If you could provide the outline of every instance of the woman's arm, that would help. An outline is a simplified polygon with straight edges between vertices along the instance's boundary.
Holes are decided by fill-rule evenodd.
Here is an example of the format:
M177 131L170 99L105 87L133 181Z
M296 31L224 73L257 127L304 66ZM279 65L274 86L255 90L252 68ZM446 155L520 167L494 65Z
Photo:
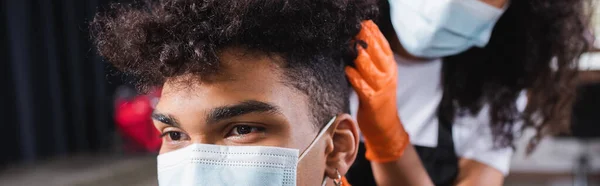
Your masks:
M396 160L391 162L386 163L382 163L372 162L372 171L378 186L393 186L402 185L413 186L411 185L420 186L430 186L434 185L428 175L422 164L420 159L416 151L412 145L409 145L405 150L403 156Z
M459 161L459 173L455 186L478 186L482 185L491 186L502 186L504 179L504 175L500 171L485 164L481 163L477 161L464 158L460 158Z
M415 150L410 143L409 138L398 116L396 103L397 69L393 54L387 41L378 28L372 21L364 21L360 32L356 38L367 43L367 48L358 47L358 56L356 60L356 67L345 67L348 78L356 91L359 98L359 106L357 116L358 123L365 140L366 158L371 161L374 176L379 186L413 185L433 185L424 168Z
M600 83L600 71L580 71L577 77L578 86L585 85L589 84Z

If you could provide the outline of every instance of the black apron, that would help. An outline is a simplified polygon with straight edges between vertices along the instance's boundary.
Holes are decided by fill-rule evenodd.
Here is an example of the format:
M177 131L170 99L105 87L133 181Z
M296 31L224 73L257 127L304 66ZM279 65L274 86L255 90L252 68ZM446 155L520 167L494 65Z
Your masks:
M438 133L438 142L437 147L433 148L430 147L414 146L426 170L433 182L437 186L449 186L453 184L458 174L458 158L455 152L452 134L452 124L450 123L440 121ZM370 163L365 157L365 148L362 142L359 146L357 159L351 167L346 177L351 185L356 186L376 186Z

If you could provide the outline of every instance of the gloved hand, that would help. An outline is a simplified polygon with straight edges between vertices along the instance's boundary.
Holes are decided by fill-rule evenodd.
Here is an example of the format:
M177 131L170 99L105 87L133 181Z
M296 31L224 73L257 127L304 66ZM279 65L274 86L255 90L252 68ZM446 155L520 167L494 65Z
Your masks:
M396 63L392 52L386 39L375 24L371 20L362 22L362 29L355 39L364 41L367 45L366 50L358 45L358 56L355 62L356 68L350 67L346 67L345 71L359 98L359 105L357 117L359 127L365 139L366 151L366 158L371 161L382 163L393 161L398 159L403 153L409 142L409 136L405 131L398 116L396 103L397 71Z

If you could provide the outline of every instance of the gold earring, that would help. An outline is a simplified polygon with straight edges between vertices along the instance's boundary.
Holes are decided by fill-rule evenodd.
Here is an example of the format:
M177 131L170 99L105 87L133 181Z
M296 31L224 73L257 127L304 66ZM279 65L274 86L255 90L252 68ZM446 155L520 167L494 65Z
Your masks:
M333 180L334 185L336 186L340 186L342 185L342 181L341 176L338 169L336 167L336 170L337 178Z

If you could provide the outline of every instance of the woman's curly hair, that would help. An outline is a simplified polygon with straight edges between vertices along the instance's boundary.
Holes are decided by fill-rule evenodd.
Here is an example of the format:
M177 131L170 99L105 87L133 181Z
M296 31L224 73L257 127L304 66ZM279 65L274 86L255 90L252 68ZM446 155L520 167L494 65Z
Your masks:
M317 122L324 124L331 115L346 110L348 103L349 85L345 78L343 67L356 59L356 50L353 38L360 30L362 21L377 15L378 8L374 2L358 0L199 0L159 0L125 4L113 4L108 11L97 14L89 26L99 54L124 73L137 77L139 87L144 90L152 86L160 86L166 79L187 74L204 77L218 73L220 68L219 55L225 48L238 47L263 53L281 55L286 61L286 75L290 83L310 97Z
M485 48L473 48L460 54L444 58L443 63L443 87L444 95L439 108L440 119L452 122L457 109L465 109L474 114L480 111L484 104L489 104L492 128L497 147L512 146L515 135L516 121L523 120L525 125L518 129L533 128L537 131L535 137L531 139L528 149L528 153L534 148L543 135L556 133L568 130L572 105L575 95L575 88L574 79L577 72L578 60L581 54L587 50L589 44L584 35L586 31L588 18L585 7L591 4L585 0L519 0L510 2L509 7L497 23L493 31L491 39ZM528 103L524 112L520 113L516 105L516 100L522 90L527 90Z

